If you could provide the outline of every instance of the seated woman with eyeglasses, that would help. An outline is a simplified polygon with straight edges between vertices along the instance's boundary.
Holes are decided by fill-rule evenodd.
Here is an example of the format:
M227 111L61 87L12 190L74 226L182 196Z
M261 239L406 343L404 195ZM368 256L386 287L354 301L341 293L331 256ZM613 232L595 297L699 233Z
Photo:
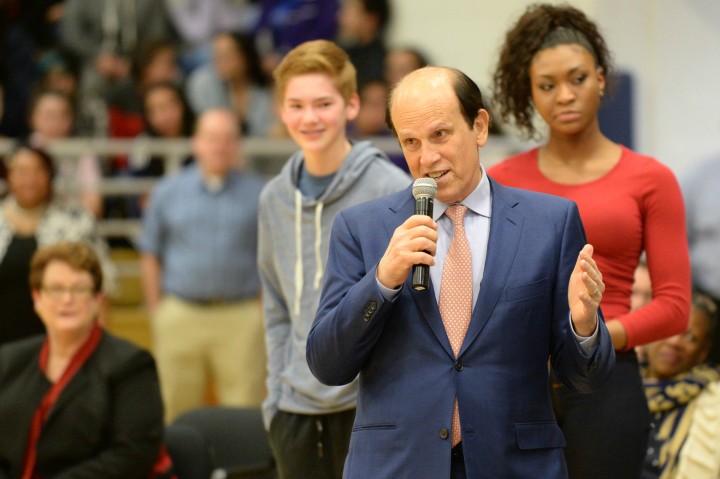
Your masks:
M100 477L105 478L148 478L161 450L163 427L163 408L154 360L149 353L99 327L97 317L102 295L102 270L95 252L84 243L60 243L38 250L31 259L30 284L35 308L45 326L47 335L34 337L3 346L0 353L0 478Z

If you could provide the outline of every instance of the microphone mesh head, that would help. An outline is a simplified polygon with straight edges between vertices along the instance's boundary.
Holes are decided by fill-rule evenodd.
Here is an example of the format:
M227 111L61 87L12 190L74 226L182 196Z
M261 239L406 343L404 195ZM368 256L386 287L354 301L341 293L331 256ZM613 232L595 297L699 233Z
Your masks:
M437 186L436 181L432 178L427 177L423 177L415 180L413 184L412 191L414 198L427 198L434 199L437 193Z

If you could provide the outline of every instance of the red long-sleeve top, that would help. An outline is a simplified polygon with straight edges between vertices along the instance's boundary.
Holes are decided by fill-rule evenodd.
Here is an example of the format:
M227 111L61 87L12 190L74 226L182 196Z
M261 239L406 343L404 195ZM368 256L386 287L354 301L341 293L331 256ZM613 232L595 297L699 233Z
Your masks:
M691 297L691 279L684 206L681 191L674 175L670 169L653 158L641 155L623 147L620 160L615 167L599 179L580 184L561 184L548 179L538 168L538 148L509 158L488 169L489 176L505 185L552 194L573 200L578 206L589 243L595 248L594 256L606 287L601 304L605 319L619 319L627 333L627 349L671 336L685 330L689 317ZM647 305L630 313L630 300L635 269L645 249L652 285L653 298Z

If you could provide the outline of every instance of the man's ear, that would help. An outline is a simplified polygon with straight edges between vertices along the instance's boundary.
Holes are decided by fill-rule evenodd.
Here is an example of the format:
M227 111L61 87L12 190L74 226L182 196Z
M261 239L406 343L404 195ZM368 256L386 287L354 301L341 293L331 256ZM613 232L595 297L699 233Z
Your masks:
M476 138L476 143L480 148L486 144L489 132L489 121L490 121L488 112L484 109L479 109L473 125L473 129L475 130Z

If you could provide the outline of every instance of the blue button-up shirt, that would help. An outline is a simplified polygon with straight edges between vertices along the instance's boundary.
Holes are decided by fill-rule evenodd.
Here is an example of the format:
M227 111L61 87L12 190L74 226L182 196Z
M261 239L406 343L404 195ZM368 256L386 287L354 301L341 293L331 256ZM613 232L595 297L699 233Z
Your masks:
M231 301L257 296L260 288L256 261L257 255L257 216L259 195L264 183L262 177L250 173L233 171L227 176L219 189L209 189L199 169L194 164L178 174L161 181L154 191L143 221L143 230L139 243L140 250L157 257L162 265L162 291L190 300L205 301Z

